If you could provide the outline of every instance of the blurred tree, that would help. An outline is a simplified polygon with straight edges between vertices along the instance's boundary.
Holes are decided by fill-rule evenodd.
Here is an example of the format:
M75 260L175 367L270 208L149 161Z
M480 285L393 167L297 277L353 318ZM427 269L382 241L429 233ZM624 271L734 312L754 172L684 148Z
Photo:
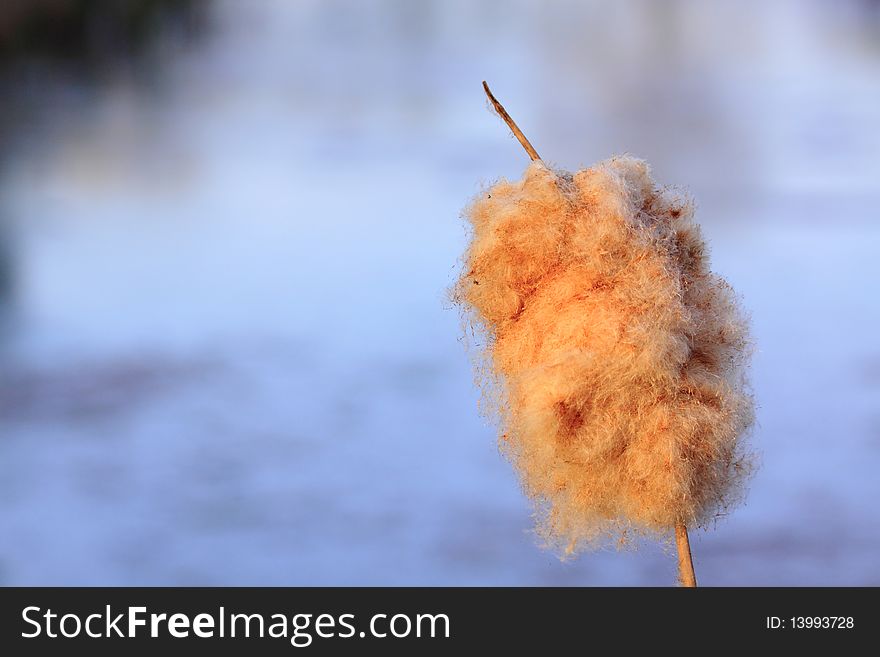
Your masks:
M156 32L160 20L173 12L176 20L192 20L198 13L198 5L203 6L207 3L197 3L192 0L5 0L0 6L0 57L6 58L36 53L101 59L121 52L132 51L144 43Z

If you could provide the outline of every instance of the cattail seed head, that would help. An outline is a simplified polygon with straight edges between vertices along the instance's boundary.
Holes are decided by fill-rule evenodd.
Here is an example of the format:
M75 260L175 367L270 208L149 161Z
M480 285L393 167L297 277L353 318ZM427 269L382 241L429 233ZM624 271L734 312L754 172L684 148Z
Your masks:
M753 407L744 374L749 352L747 322L729 285L709 271L706 246L693 219L693 205L685 196L654 184L645 161L621 156L574 174L553 172L540 161L532 162L520 182L500 182L474 200L465 212L473 234L453 297L486 340L482 355L485 398L491 400L500 424L501 446L520 473L525 491L537 503L540 530L549 542L571 552L610 537L667 531L678 522L699 527L736 501L751 460L743 439L753 420Z

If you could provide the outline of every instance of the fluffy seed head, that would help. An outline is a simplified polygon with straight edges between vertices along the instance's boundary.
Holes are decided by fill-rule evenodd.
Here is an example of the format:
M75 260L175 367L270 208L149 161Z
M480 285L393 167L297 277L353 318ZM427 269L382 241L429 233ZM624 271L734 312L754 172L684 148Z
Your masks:
M744 374L748 353L747 323L731 288L708 269L707 250L693 217L690 199L654 184L645 161L621 156L574 174L555 172L539 161L531 163L521 182L499 182L475 199L464 214L472 226L472 237L453 296L473 326L485 336L481 370L484 393L500 423L500 445L520 473L525 491L537 504L540 530L549 542L571 552L605 538L666 531L678 522L699 527L736 501L751 460L743 439L754 418Z

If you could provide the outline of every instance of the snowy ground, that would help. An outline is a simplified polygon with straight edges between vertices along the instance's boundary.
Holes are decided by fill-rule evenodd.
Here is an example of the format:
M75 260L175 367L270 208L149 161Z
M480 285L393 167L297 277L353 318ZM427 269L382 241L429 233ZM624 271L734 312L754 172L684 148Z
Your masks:
M698 576L704 584L880 584L880 348L876 328L880 322L880 19L869 3L612 3L432 3L276 2L218 4L207 35L186 47L169 45L150 77L119 75L93 85L51 79L39 114L0 176L0 215L14 275L0 341L0 576L1 584L387 584L666 585L674 579L674 558L661 546L587 554L565 564L538 547L516 478L496 450L494 430L480 419L457 316L443 300L465 239L458 211L483 181L521 174L525 154L484 106L479 82L486 77L546 159L571 169L625 150L650 159L660 181L687 185L695 196L717 269L741 292L753 318L758 347L753 376L760 417L754 441L763 458L745 506L693 538Z

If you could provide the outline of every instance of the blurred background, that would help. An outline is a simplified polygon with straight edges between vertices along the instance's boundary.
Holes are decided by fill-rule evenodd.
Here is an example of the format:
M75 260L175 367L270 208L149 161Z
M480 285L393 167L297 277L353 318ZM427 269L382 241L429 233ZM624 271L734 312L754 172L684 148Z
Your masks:
M753 316L757 350L753 372L759 422L753 441L763 458L745 505L692 538L698 579L705 585L879 585L880 541L880 294L880 3L866 0L549 2L353 0L223 2L6 0L0 11L0 585L669 585L677 572L670 546L647 544L638 551L588 553L566 563L540 548L516 477L496 449L495 430L481 418L457 312L444 300L466 240L460 209L485 183L520 176L528 158L488 108L479 83L485 78L548 162L571 170L626 150L650 160L659 181L688 187L713 250L714 268L736 287Z

